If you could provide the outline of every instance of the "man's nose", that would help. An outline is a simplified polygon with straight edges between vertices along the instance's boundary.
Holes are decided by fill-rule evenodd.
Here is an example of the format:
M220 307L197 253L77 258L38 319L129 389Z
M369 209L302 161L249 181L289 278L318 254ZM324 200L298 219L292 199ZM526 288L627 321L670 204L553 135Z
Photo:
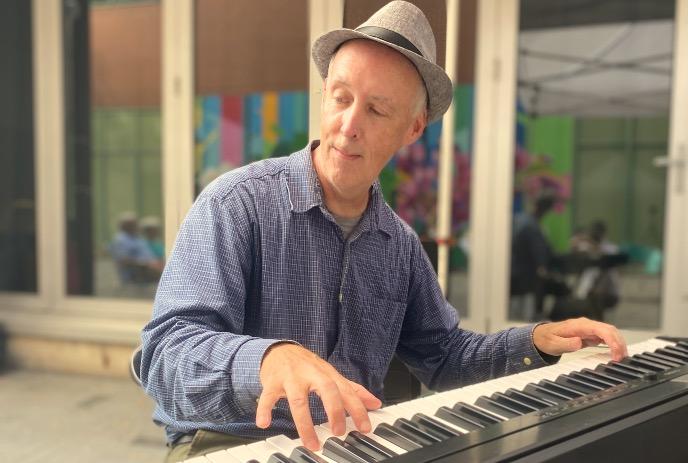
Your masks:
M342 116L342 122L340 130L342 134L348 138L356 139L360 138L360 129L362 110L358 104L354 103L349 106L344 112Z

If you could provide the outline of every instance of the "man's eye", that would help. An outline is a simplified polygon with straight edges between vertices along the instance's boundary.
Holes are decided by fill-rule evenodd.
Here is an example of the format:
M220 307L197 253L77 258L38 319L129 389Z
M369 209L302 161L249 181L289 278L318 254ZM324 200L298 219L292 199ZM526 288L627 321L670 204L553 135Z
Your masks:
M344 97L338 96L340 97L334 97L335 102L338 104L342 104L346 103L346 98Z
M383 116L386 115L374 107L370 107L370 110L374 115L379 116Z

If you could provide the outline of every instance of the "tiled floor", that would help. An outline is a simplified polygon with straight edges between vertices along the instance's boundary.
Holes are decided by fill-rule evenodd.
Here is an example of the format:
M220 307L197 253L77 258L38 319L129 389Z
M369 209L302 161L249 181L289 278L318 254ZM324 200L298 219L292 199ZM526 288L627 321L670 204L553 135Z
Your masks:
M0 375L0 462L25 463L93 463L155 463L162 462L166 453L163 432L151 421L152 401L131 380L21 371L11 371Z

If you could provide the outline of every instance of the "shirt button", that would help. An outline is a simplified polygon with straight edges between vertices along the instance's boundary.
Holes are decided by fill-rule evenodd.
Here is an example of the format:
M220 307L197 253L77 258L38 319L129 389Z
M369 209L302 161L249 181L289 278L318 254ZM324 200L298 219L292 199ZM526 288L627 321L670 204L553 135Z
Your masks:
M526 366L530 366L532 363L531 359L528 357L524 357L523 362Z

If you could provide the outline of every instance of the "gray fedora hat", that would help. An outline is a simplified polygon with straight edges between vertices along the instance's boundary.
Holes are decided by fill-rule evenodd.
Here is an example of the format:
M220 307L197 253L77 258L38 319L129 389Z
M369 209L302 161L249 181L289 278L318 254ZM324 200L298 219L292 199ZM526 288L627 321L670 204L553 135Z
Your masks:
M403 54L415 65L426 87L428 96L428 121L432 122L441 118L450 105L453 93L451 81L443 69L436 64L436 43L430 24L421 10L411 3L398 0L389 3L375 13L355 30L343 28L326 33L315 41L312 48L312 56L322 78L326 78L331 57L344 42L354 39L369 39L388 46Z

